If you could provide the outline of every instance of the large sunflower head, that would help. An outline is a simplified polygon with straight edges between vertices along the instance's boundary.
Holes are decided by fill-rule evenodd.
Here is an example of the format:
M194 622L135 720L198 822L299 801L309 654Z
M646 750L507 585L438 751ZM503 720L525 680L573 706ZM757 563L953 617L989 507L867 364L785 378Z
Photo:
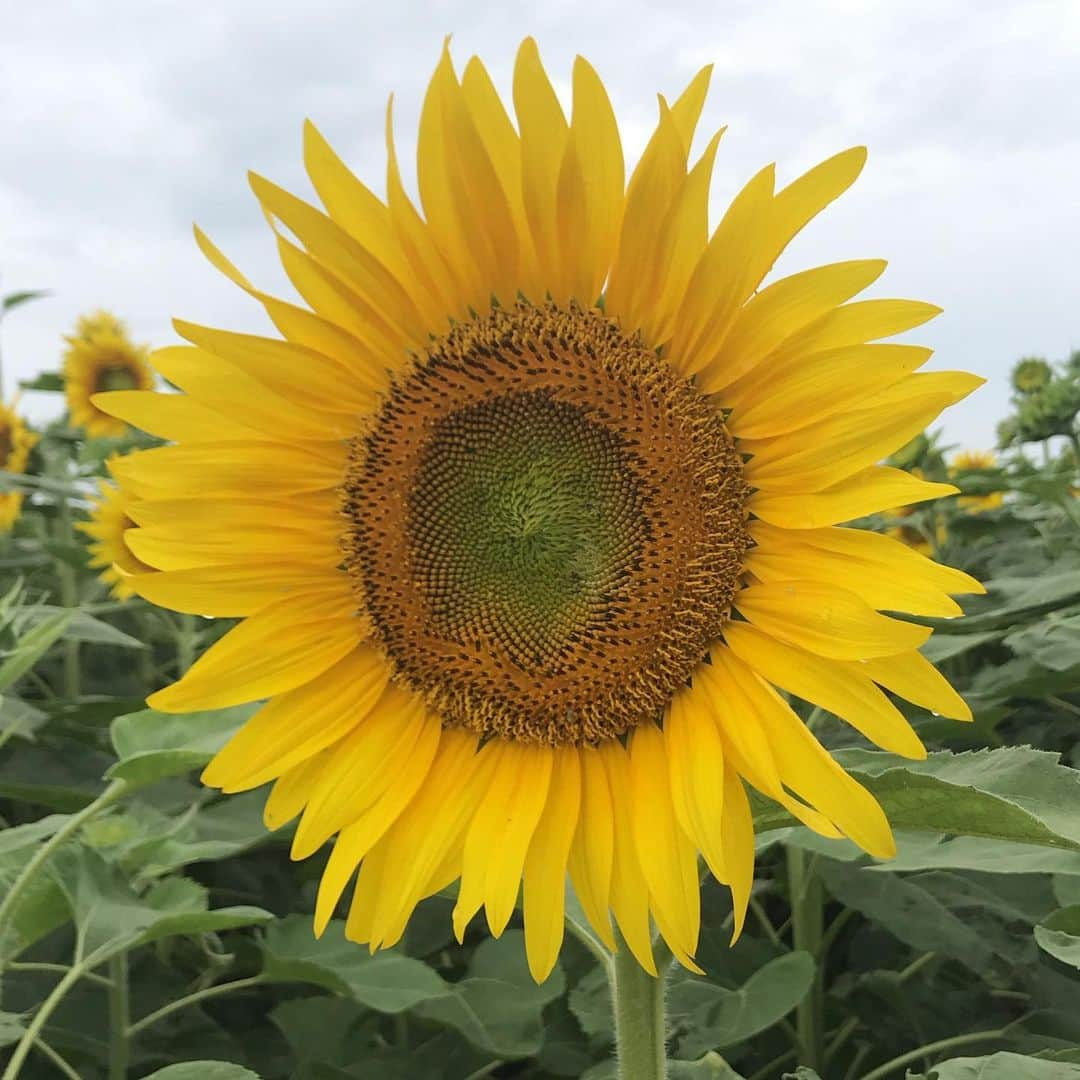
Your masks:
M123 322L108 312L99 311L79 317L74 334L66 338L67 346L64 355L65 394L72 425L83 428L91 437L122 437L128 429L128 424L96 407L92 400L95 393L120 390L151 390L154 385L154 375L147 361L147 347L133 344Z
M107 480L101 479L98 483L98 490L92 501L90 517L87 521L79 523L77 527L91 539L88 549L90 554L89 565L100 569L99 578L111 586L112 593L120 600L135 595L131 583L132 576L150 573L153 568L139 560L131 551L125 541L125 533L136 525L129 515L125 500L119 488ZM115 463L115 458L110 460L110 466Z
M19 473L25 469L31 452L38 439L15 410L15 401L8 405L0 404L0 472ZM23 499L22 491L0 491L0 533L9 532L20 515Z
M961 720L969 710L917 650L931 631L882 611L949 617L961 611L949 594L980 591L978 583L883 536L837 526L851 519L955 491L876 464L982 380L959 372L918 373L930 350L879 341L929 320L939 309L907 299L852 300L883 273L881 260L842 261L761 285L787 242L859 175L865 152L849 149L779 189L771 165L752 177L711 232L706 207L719 134L690 158L709 70L661 110L656 130L627 182L617 126L603 85L585 60L575 62L571 115L565 116L530 39L516 58L512 120L477 58L458 73L444 52L423 104L418 143L419 207L406 195L389 129L385 199L357 179L309 124L304 158L322 209L255 175L251 186L275 230L281 261L304 303L281 301L260 290L199 233L209 261L263 306L283 336L271 339L177 323L189 345L158 351L153 363L184 395L123 391L95 399L107 411L177 443L120 460L114 472L137 503L127 545L157 572L132 579L144 597L180 610L245 619L151 704L165 710L198 710L269 698L205 771L204 782L233 792L273 782L265 817L272 829L299 816L292 853L302 858L337 836L317 899L316 927L324 927L356 872L346 933L373 948L397 942L417 902L457 880L456 933L483 908L492 933L503 932L521 889L527 949L537 979L549 973L561 944L566 871L598 936L613 948L612 915L633 954L652 971L651 926L692 966L699 926L698 852L732 891L738 933L753 879L753 837L746 783L825 836L848 836L878 857L894 851L888 823L872 797L832 761L781 692L823 705L885 749L920 758L924 747L886 690Z

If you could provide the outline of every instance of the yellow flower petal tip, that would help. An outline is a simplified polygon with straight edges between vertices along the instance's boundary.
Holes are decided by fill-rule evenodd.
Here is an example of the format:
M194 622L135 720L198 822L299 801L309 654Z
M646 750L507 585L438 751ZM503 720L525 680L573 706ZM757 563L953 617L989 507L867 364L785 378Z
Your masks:
M263 816L269 829L299 818L292 854L301 859L334 838L316 904L315 933L324 932L355 874L345 936L374 950L398 941L418 903L458 882L452 925L459 942L480 910L495 935L514 922L519 890L529 969L538 981L552 974L561 944L566 873L599 940L625 948L653 975L653 928L691 971L700 923L698 855L731 887L737 940L753 886L754 836L747 784L824 837L847 837L878 858L896 851L882 808L817 741L777 688L847 719L869 742L918 758L926 752L889 692L947 716L971 713L918 651L931 630L896 617L956 615L954 595L980 586L891 540L841 524L957 491L879 464L983 380L963 373L921 372L928 349L883 343L941 312L919 301L858 298L887 268L883 260L849 260L766 281L790 241L858 178L867 150L851 147L780 188L772 165L752 175L718 222L708 223L716 135L700 159L690 156L712 69L706 66L682 93L661 95L656 129L629 168L607 91L587 61L575 62L565 111L530 37L518 48L509 103L474 58L459 77L445 42L420 113L415 202L400 172L388 102L386 199L354 175L310 120L303 125L303 156L319 206L249 173L298 302L262 293L195 227L196 242L214 268L265 307L278 336L237 335L176 319L184 345L157 351L152 362L180 393L146 394L153 382L101 386L89 361L72 361L70 383L84 382L86 407L120 425L136 420L172 445L128 455L112 468L128 515L110 563L152 603L240 620L178 682L148 700L166 712L266 702L203 772L204 783L236 791L274 782Z

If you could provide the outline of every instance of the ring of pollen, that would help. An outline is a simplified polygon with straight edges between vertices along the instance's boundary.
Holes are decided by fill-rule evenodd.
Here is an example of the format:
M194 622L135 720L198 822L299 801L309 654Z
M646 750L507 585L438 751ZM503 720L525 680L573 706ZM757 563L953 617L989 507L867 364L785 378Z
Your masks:
M424 695L448 723L488 735L551 745L591 744L616 736L660 713L718 637L730 613L749 539L742 460L717 408L648 348L597 311L521 302L455 326L393 382L366 430L353 440L342 496L344 558L358 599L399 678Z

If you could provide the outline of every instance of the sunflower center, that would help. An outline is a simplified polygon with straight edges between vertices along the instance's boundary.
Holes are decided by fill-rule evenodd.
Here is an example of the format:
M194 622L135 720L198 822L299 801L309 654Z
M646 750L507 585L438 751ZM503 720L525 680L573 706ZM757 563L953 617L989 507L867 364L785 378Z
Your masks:
M99 370L95 380L95 392L115 391L137 389L139 384L134 372L126 364L105 366Z
M741 459L716 409L638 340L627 336L598 312L521 304L457 326L396 380L367 431L355 439L342 498L345 560L358 596L399 677L426 696L447 722L491 735L552 744L593 742L618 735L659 712L705 654L729 616L748 540Z

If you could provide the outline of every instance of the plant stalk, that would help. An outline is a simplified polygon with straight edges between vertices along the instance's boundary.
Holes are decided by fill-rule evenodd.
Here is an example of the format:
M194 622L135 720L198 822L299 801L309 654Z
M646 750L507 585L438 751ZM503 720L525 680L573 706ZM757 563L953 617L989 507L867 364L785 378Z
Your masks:
M109 1057L108 1080L127 1080L130 1047L128 1036L130 1005L127 954L120 953L110 959L108 965L111 985L109 992Z
M614 955L611 968L610 983L614 1013L618 1075L619 1080L664 1080L666 1073L665 967L658 968L660 977L653 977L640 966L625 942L620 939L618 951Z
M76 701L80 693L79 642L68 637L63 641L63 687L65 697L72 701ZM57 559L57 567L61 603L68 608L77 608L79 603L77 570L62 559ZM64 495L58 499L58 515L56 525L56 538L58 543L69 549L74 543L74 535L68 498Z
M812 861L802 849L790 845L786 851L792 919L793 947L808 952L815 960L817 967L811 988L796 1010L796 1026L801 1047L801 1063L819 1072L823 1064L824 1005L823 952L821 947L824 931L824 897L820 878L813 871Z

